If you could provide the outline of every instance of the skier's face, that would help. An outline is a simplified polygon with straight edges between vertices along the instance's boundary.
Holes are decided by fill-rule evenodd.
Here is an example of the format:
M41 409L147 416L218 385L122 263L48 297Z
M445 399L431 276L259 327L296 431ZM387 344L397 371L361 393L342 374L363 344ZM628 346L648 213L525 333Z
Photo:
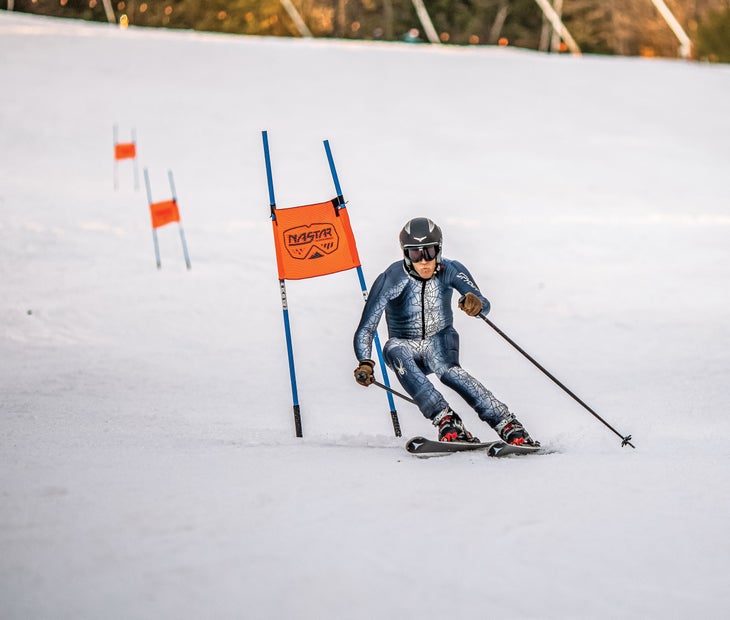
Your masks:
M416 271L422 279L426 280L431 278L434 274L436 266L436 259L428 261L425 258L420 261L412 263Z

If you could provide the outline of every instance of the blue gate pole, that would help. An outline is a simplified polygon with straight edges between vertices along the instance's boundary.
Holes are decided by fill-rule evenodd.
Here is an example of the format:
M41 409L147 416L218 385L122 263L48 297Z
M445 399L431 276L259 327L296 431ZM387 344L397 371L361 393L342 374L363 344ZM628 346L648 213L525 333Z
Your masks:
M185 234L182 225L180 221L178 221L179 231L185 261L187 269L190 270L191 268L191 264L188 251ZM168 170L168 177L172 195L173 202L177 205L177 197L174 182L172 170Z
M298 399L298 395L293 351L289 315L287 297L284 279L280 279L279 282L280 287L283 317L287 348L291 386L296 437L303 437L302 428L300 407ZM262 131L263 145L270 201L271 217L272 221L276 221L276 205L275 200L267 131Z
M157 269L161 269L161 263L159 247L157 233L155 228L153 225L152 229ZM152 205L152 199L150 183L147 168L143 169L145 182L148 201L148 205Z
M344 205L345 203L342 192L333 158L328 139L324 141L324 145L333 180L339 204ZM390 388L390 384L379 338L376 330L374 336L374 342L383 378L383 382L387 388ZM398 416L393 397L390 392L386 392L394 431L396 437L401 437L401 431ZM361 265L356 268L364 300L367 301L368 292ZM338 209L343 207L339 205Z

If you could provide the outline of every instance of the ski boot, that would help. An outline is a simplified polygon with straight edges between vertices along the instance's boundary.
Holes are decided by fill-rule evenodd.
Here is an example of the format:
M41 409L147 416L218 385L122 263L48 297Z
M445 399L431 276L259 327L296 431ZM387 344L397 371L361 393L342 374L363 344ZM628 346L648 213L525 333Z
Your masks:
M439 441L446 442L450 442L454 441L463 442L478 443L479 439L466 430L460 417L448 407L437 414L432 420L433 425L439 428Z
M522 425L514 416L510 416L496 425L494 429L505 443L517 446L525 445L530 446L540 446L539 442L534 441Z

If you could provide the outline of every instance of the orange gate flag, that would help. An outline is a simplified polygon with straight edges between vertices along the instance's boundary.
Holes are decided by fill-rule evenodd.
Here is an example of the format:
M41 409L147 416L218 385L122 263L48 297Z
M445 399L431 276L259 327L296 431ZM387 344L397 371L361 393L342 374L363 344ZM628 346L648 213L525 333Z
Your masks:
M173 222L179 222L180 218L178 206L175 200L168 200L150 204L150 209L153 228L157 228Z
M130 159L136 158L136 146L134 142L129 143L119 143L115 144L115 160Z
M274 210L275 217L272 222L274 235L279 279L298 280L326 275L359 267L360 262L355 241L346 208L336 200L310 205Z

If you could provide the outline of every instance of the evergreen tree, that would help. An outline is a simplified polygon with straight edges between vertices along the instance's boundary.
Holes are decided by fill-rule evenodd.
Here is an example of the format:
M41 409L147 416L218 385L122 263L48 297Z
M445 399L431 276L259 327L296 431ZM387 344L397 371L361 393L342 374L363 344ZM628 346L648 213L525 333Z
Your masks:
M730 62L730 7L722 11L716 12L711 14L698 25L697 35L696 55L699 59L717 62Z

